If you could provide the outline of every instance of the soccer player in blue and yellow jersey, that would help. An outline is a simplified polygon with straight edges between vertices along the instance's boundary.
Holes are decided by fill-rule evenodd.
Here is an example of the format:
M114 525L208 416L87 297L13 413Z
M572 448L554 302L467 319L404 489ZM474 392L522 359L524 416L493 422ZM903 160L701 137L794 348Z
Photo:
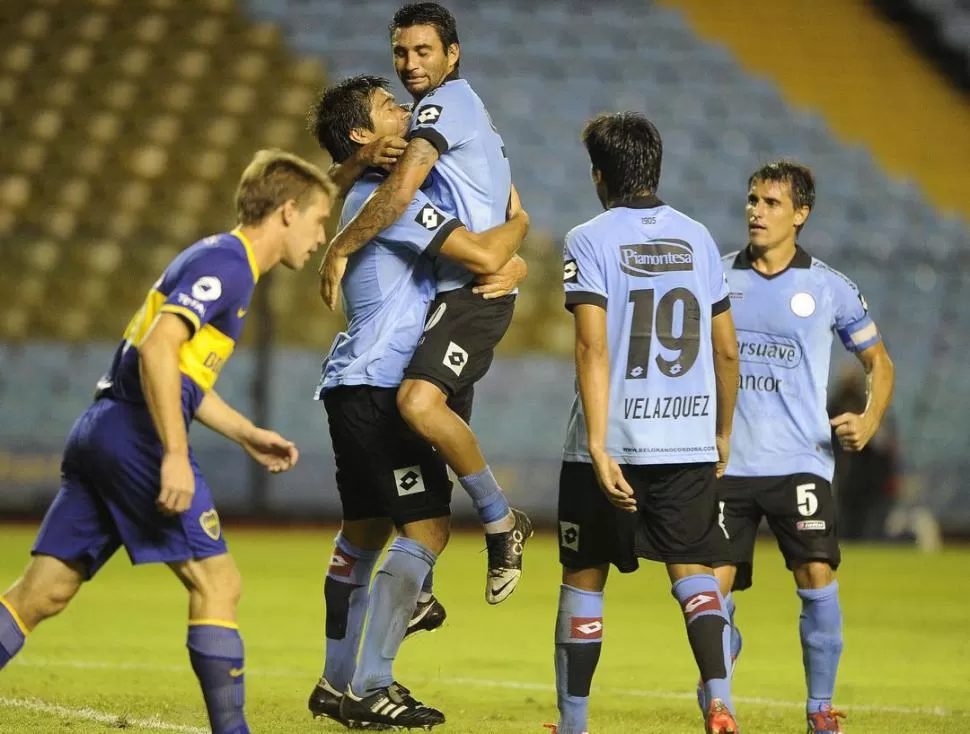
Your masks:
M396 73L414 100L406 148L391 172L362 209L334 239L321 268L323 297L333 309L348 257L402 216L422 186L431 200L478 234L505 221L511 194L511 173L503 142L484 105L467 81L459 77L460 49L455 20L449 11L436 3L418 3L401 7L389 25ZM440 451L473 501L485 530L489 558L485 594L488 604L500 603L512 593L521 577L523 547L533 530L525 513L511 508L486 462L465 415L450 408L456 398L469 407L471 390L490 368L495 349L511 322L516 294L486 299L476 291L475 274L462 264L443 258L436 262L437 292L426 332L409 365L398 396L401 412L410 426Z
M575 318L577 391L567 429L559 491L560 560L563 568L555 635L555 662L560 734L585 734L590 687L602 645L604 591L610 565L631 573L641 557L665 563L675 596L683 612L688 636L709 703L705 716L707 734L733 734L738 731L731 706L728 615L712 567L728 557L727 539L719 525L714 481L726 464L737 388L737 348L726 282L717 247L706 228L656 198L663 148L657 128L641 114L630 112L594 117L583 132L598 196L606 212L569 232L563 254L566 305Z
M877 430L893 393L894 367L858 288L846 277L804 251L796 241L815 203L815 186L811 170L791 161L778 161L759 168L750 176L746 211L749 236L747 248L724 257L737 333L740 362L739 390L729 466L718 488L724 525L730 537L733 564L717 570L724 593L750 588L755 537L762 517L766 518L795 581L802 609L799 626L807 688L808 732L832 734L842 731L839 720L843 715L831 707L842 644L842 617L835 574L840 562L836 512L831 486L834 470L831 428L846 451L860 451ZM859 358L868 376L868 400L863 414L844 413L829 421L825 408L833 332L838 334L844 346ZM742 640L735 626L732 637L732 656L739 654ZM728 596L728 606L733 619L734 599Z
M419 702L393 680L392 665L397 649L415 617L419 592L448 540L451 487L441 456L406 424L397 408L397 391L425 328L425 316L436 289L435 264L446 258L482 275L499 271L515 253L526 231L528 219L515 203L510 220L481 233L473 233L419 191L402 216L351 257L341 286L349 326L338 334L324 363L317 396L326 406L335 456L343 518L325 583L327 644L325 670L309 699L310 712L354 726L430 727L444 722L444 714ZM403 133L411 115L394 102L384 79L359 75L326 89L311 113L311 129L319 142L340 165L372 142ZM343 205L342 224L353 218L383 181L384 174L371 169L354 182ZM390 546L385 560L370 586L378 556L395 526L401 535Z
M334 186L314 165L281 150L259 151L242 175L236 194L237 229L209 237L184 250L163 272L128 325L108 372L98 383L94 403L77 420L67 440L63 458L61 487L44 519L24 575L0 597L0 669L20 650L29 631L61 611L122 545L134 564L166 563L189 591L188 649L215 734L245 734L243 645L236 621L241 579L227 546L212 496L188 443L188 428L194 419L239 444L254 459L274 473L289 470L299 458L295 445L273 432L257 427L225 403L212 388L239 338L258 278L280 263L291 269L301 269L315 250L325 242L324 223L330 209Z

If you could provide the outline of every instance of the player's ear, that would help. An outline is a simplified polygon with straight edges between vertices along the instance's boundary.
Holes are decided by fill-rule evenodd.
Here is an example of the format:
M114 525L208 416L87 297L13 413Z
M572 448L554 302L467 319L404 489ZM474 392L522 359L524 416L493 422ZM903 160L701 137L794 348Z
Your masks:
M460 47L458 43L453 43L448 46L446 53L449 65L449 70L452 71L458 63L460 59Z
M796 227L800 227L805 224L810 213L810 207L804 206L794 211L794 223Z
M603 175L601 171L593 167L591 170L591 175L593 183L597 186L603 185Z
M362 128L353 128L350 133L349 136L352 141L360 145L365 145L373 141L374 137L373 131Z
M295 220L298 208L298 204L295 200L291 199L285 202L281 207L281 215L284 226L288 226Z

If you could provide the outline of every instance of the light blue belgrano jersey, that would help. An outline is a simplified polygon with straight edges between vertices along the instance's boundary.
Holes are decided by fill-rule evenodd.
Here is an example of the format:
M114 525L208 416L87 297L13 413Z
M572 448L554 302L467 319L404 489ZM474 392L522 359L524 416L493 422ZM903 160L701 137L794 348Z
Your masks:
M711 334L712 316L729 308L727 285L717 248L706 227L652 197L622 203L568 233L564 251L564 279L567 309L583 303L606 307L610 369L610 392L607 452L621 464L650 464L713 462L719 458L715 447L716 391ZM590 462L584 412L577 389L567 431L563 460Z
M496 130L482 101L465 80L456 78L445 83L427 95L413 107L409 136L425 138L435 146L440 156L425 184L425 193L445 211L458 219L472 232L479 233L505 222L511 189L511 174L502 139ZM474 276L460 264L442 258L436 265L439 292L454 290L470 282Z
M350 257L342 285L343 302L348 323L347 330L337 335L323 364L321 378L316 391L317 400L327 390L342 385L369 385L377 387L398 387L422 333L428 304L435 296L433 261L447 237L461 223L438 208L423 193L419 192L402 217ZM340 228L344 226L354 217L383 179L381 175L371 173L358 180L347 195L341 214Z
M857 353L879 342L881 337L856 286L847 278L799 248L788 269L768 277L753 269L746 249L724 257L739 348L740 378L727 474L735 476L782 476L810 472L831 482L834 471L831 432L826 409L828 380L833 334L837 332L846 348Z

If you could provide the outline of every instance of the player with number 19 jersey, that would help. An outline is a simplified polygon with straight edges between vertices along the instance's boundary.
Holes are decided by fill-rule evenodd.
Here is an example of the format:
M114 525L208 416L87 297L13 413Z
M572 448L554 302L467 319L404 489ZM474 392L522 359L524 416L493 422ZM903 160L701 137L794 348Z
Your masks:
M711 318L729 308L728 289L716 244L704 226L652 196L618 205L568 233L564 251L564 283L567 307L583 304L600 305L606 309L610 360L610 397L606 452L622 464L671 464L717 462L718 454L715 445L716 392L711 339ZM569 419L563 459L568 462L590 462L582 403L577 393Z

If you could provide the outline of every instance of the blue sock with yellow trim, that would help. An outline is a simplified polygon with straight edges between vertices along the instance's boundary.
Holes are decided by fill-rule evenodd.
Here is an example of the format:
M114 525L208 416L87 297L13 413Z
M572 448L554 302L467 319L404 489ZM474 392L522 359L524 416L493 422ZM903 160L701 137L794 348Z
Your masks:
M9 602L0 596L0 671L18 653L25 643L26 636L29 631Z
M187 645L192 666L201 686L206 705L213 734L250 734L244 715L245 686L244 681L244 653L242 640L236 624L215 620L190 621L189 625Z

